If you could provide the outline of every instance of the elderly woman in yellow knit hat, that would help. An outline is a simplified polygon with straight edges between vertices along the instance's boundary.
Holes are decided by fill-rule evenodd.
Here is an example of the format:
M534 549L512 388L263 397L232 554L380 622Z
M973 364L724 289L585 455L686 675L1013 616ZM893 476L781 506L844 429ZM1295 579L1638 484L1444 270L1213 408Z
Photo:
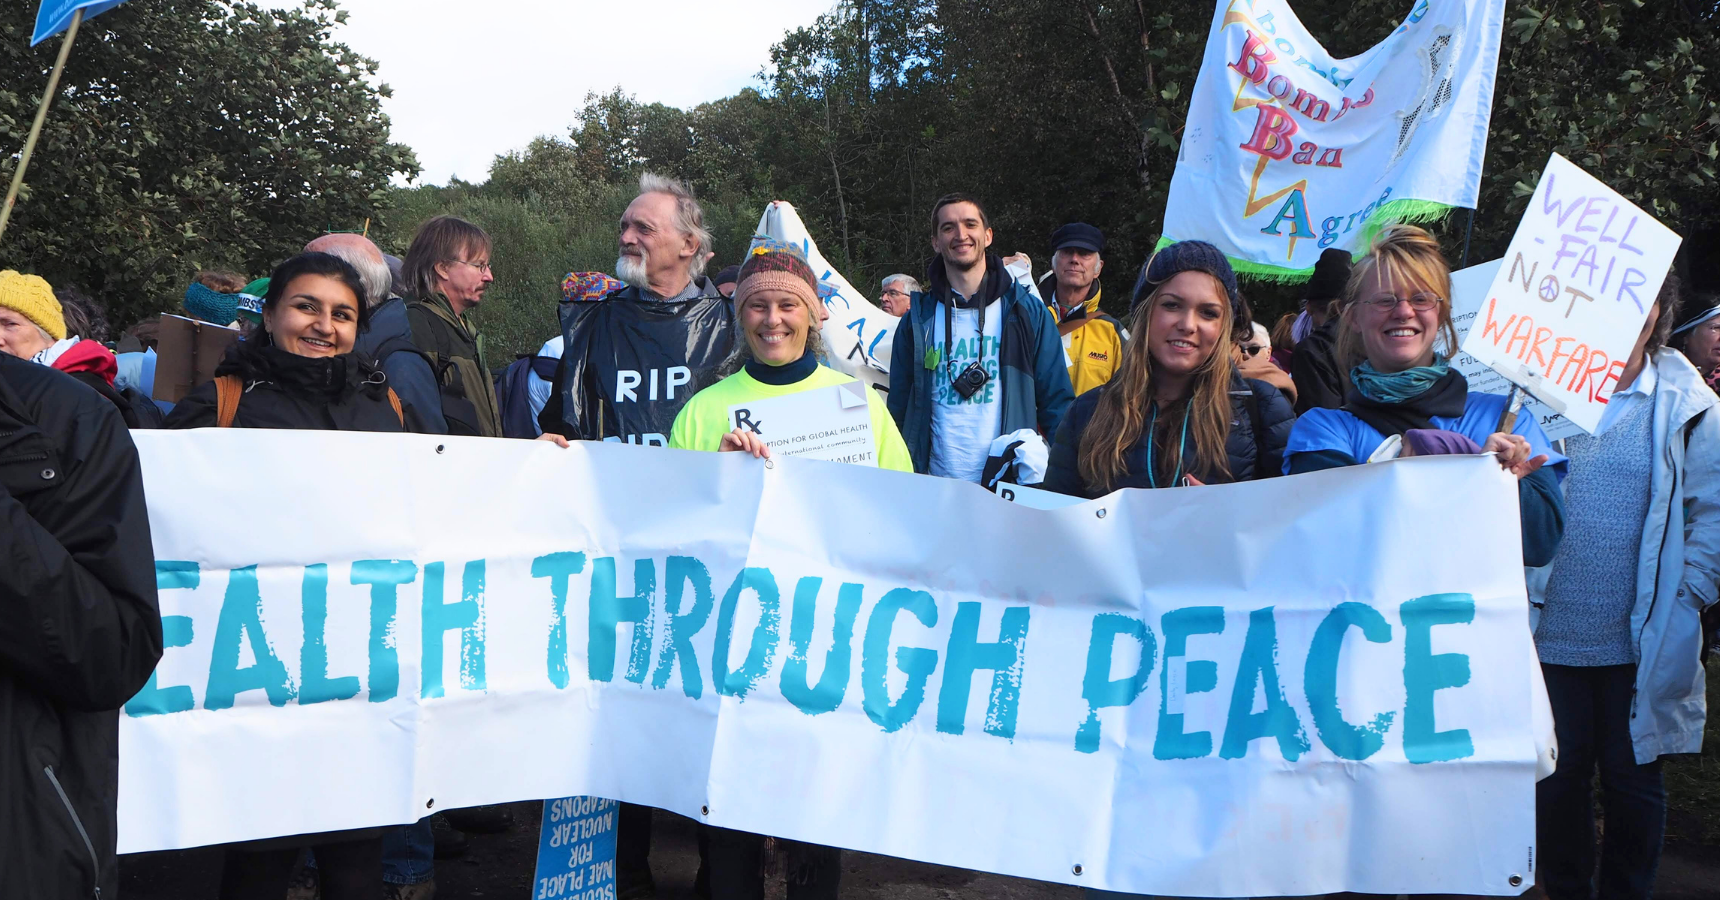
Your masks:
M0 271L0 352L23 359L30 359L66 337L66 328L61 305L48 282L38 276L22 274L13 270Z

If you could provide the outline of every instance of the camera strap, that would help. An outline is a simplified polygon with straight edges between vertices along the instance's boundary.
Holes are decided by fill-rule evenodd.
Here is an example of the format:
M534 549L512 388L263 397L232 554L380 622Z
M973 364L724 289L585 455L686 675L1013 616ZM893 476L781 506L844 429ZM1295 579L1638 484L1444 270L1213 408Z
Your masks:
M949 291L949 296L944 299L945 342L944 355L946 373L953 381L955 376L953 352L953 298L955 293L952 287ZM981 303L978 308L978 334L981 348L976 352L976 363L982 362L986 304Z

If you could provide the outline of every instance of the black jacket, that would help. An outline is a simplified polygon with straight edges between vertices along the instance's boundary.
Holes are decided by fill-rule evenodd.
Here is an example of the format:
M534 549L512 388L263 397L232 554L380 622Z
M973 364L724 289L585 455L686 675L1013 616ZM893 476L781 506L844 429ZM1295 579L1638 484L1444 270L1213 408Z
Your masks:
M117 889L116 840L118 709L144 685L163 652L152 547L138 455L114 404L62 372L0 353L0 893L7 897L58 898L114 897Z
M238 374L246 389L238 405L233 427L390 432L424 432L424 427L415 409L403 402L405 425L388 400L387 376L367 358L355 352L328 358L299 357L274 346L243 342L235 346L216 368L216 375ZM196 388L175 406L164 427L175 429L217 426L217 384L212 380Z
M1312 408L1341 408L1345 402L1344 380L1336 357L1336 341L1337 321L1335 317L1311 332L1296 346L1291 359L1291 376L1297 392L1297 398L1294 408L1298 415Z
M1295 419L1290 404L1276 388L1265 382L1233 375L1231 395L1232 418L1225 447L1229 473L1194 470L1190 473L1206 484L1237 482L1276 476L1282 473L1282 455ZM1063 494L1093 499L1106 493L1086 484L1080 475L1078 459L1081 438L1107 385L1087 392L1075 400L1060 425L1051 448L1046 476L1040 487ZM1127 454L1125 473L1110 489L1150 487L1147 472L1147 442L1151 437L1144 432ZM1186 450L1192 458L1194 452L1192 436ZM1257 440L1256 422L1262 436Z

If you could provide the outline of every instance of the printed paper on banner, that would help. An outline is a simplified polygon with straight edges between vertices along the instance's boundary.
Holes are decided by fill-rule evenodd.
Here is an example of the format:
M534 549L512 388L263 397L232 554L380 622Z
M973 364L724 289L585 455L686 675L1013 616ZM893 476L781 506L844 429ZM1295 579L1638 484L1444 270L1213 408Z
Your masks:
M588 796L575 796L544 801L537 858L530 896L534 900L612 900L615 896L618 804L614 801Z
M831 315L821 327L821 336L828 351L826 362L838 371L855 377L879 390L887 390L891 350L897 319L886 313L850 284L822 255L793 205L785 201L774 201L767 206L756 231L778 241L800 247L819 278L820 293Z
M729 410L730 428L745 428L760 436L770 449L773 457L794 456L837 462L877 466L878 460L871 425L870 409L865 392L871 389L858 381L733 405Z
M68 28L75 13L82 8L85 21L113 8L125 0L43 0L39 8L31 42L32 46Z
M1451 314L1460 346L1472 327L1502 262L1495 260L1451 273ZM1511 382L1466 352L1460 350L1452 356L1451 364L1466 377L1469 392L1508 395L1512 388ZM1527 397L1523 408L1535 416L1547 438L1555 441L1582 434L1582 430L1563 416L1532 397Z
M1679 236L1574 164L1554 153L1546 168L1461 349L1522 388L1583 431L1594 432L1681 242Z
M1361 256L1371 219L1410 221L1436 217L1451 207L1473 207L1478 196L1497 66L1504 0L1458 0L1414 3L1407 18L1377 45L1349 59L1333 59L1302 24L1287 0L1218 0L1200 71L1192 93L1165 214L1164 241L1199 239L1215 242L1244 273L1289 279L1307 278L1323 249L1337 247Z

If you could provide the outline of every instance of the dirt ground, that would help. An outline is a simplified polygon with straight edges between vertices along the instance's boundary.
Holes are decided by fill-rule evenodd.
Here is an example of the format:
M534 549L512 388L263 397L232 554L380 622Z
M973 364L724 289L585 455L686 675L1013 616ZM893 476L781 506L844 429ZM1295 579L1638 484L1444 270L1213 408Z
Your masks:
M950 868L850 851L844 855L843 897L852 900L1078 900L1084 895L1080 888ZM473 898L525 900L530 897L541 803L511 804L517 823L507 834L471 837L471 850L462 858L437 862L438 900ZM215 900L221 855L219 849L202 849L121 857L121 897L125 900ZM690 900L698 863L695 822L659 811L654 824L652 865L659 900ZM1720 848L1669 844L1661 862L1655 900L1713 900L1720 895ZM784 900L781 883L767 890L767 900Z

